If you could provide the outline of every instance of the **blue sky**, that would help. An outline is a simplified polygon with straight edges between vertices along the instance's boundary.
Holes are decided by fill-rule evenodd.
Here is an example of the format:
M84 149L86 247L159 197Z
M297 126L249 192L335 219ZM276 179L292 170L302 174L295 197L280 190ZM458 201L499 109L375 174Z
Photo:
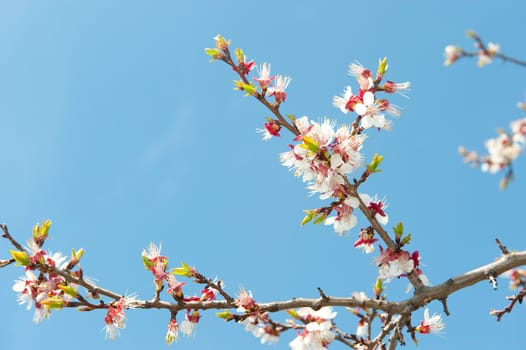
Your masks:
M524 69L497 61L481 70L470 60L445 68L442 54L445 44L473 47L464 31L474 28L485 40L499 43L504 53L525 59L522 30L526 3L516 0L484 3L451 1L299 2L156 1L154 5L135 1L93 1L89 2L53 1L0 2L0 118L3 132L0 138L1 188L0 218L21 241L27 239L33 224L47 217L54 222L48 249L67 253L73 247L87 250L82 263L85 273L114 291L135 293L149 299L154 291L150 275L142 266L140 254L150 241L160 242L173 267L183 260L210 277L219 276L232 294L244 287L251 290L258 302L317 296L316 286L330 295L344 296L360 290L370 293L377 272L369 257L352 248L356 232L348 238L337 237L329 226L298 226L304 210L322 205L316 197L308 197L303 184L278 163L278 154L288 149L289 135L264 143L255 131L268 113L257 103L232 90L233 73L223 63L210 64L202 49L213 46L213 37L220 32L256 62L272 62L273 72L293 77L282 111L316 120L325 116L347 122L330 101L354 80L346 74L348 64L356 60L374 69L379 57L389 57L389 80L412 82L409 100L399 97L394 102L404 109L391 132L371 132L363 151L368 159L376 152L384 155L383 172L366 183L361 190L388 198L391 223L402 221L414 237L412 249L420 250L425 272L433 284L492 260L499 254L493 238L498 237L513 250L525 249L526 241L519 230L523 213L522 194L526 186L526 168L520 159L515 168L517 179L506 192L498 190L498 178L463 165L456 151L459 144L482 151L484 140L495 135L495 130L522 116L515 104L525 96ZM4 320L0 335L2 349L37 342L45 349L73 344L78 349L106 349L165 348L164 336L169 314L161 311L129 311L128 327L116 341L104 341L102 311L82 314L74 310L60 310L39 326L31 322L33 312L17 305L11 282L23 272L10 267L0 272ZM480 349L504 346L511 350L523 347L521 307L498 324L488 313L490 308L503 306L509 291L504 279L495 293L486 283L450 296L445 334L420 338L420 349ZM186 349L261 348L260 342L237 325L220 322L212 313L205 313L194 339L182 339L175 347ZM405 281L392 281L387 294L396 301L405 298ZM339 309L339 326L354 331L356 324ZM284 350L293 335L285 334L276 347ZM432 303L431 312L441 312L440 304Z

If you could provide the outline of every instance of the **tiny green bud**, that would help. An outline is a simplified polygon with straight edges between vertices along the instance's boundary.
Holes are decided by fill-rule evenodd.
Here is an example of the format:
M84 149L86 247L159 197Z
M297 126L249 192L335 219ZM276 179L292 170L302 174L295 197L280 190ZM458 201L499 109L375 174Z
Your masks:
M378 278L373 288L374 293L377 300L379 298L383 291L383 283L381 278Z
M40 245L43 244L44 240L47 238L49 231L50 227L52 223L50 220L45 220L42 224L38 223L34 226L32 231L33 233L33 239L34 237L36 243Z
M211 61L213 62L213 61L222 59L224 56L220 49L214 48L215 49L207 48L205 50L205 53L211 57Z
M402 222L399 222L394 228L393 226L393 230L395 234L397 239L398 239L403 235L404 227Z
M299 319L300 317L298 313L295 309L289 309L285 311L289 314L289 315L295 319Z
M42 224L42 235L47 236L52 222L48 219L49 220L45 220Z
M377 76L381 79L386 72L388 68L387 59L385 56L384 58L379 60L379 63L377 72Z
M238 62L239 63L244 63L244 53L242 49L238 48L236 48L235 51L235 55Z
M383 159L383 156L379 155L376 153L375 153L372 160L368 165L367 168L369 172L373 173L382 172L378 168Z
M183 262L181 263L181 267L175 268L172 270L172 274L188 277L191 277L195 275L195 271L194 268L190 267L190 266Z
M223 51L227 49L230 44L230 41L225 39L224 37L219 34L213 39L216 41L216 48Z
M78 251L77 251L74 249L71 250L71 255L70 260L67 266L67 269L71 269L77 265L80 261L81 257L83 256L84 252L83 248L82 248Z
M83 248L82 248L77 251L74 249L72 249L71 254L71 260L76 262L77 264L79 260L80 262L81 257L83 256L84 252Z
M229 310L225 310L221 312L217 312L216 315L217 317L225 320L228 321L232 319L232 315Z
M257 91L257 87L255 86L251 83L248 84L242 81L237 81L238 80L234 81L234 83L235 87L233 88L236 90L242 90L245 92L245 96L247 96L254 95Z

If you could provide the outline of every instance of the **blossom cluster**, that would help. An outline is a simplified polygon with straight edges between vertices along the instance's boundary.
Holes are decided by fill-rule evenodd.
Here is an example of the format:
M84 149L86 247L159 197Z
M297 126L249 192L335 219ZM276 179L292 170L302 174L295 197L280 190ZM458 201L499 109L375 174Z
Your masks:
M281 75L271 76L270 72L271 70L271 65L265 62L257 68L259 75L253 78L260 86L262 96L270 97L274 97L276 105L278 105L286 101L287 95L285 90L286 90L291 81L291 77ZM236 89L243 90L248 93L252 94L257 91L257 87L256 87L250 83L248 85L243 81L235 81ZM239 65L243 67L245 58L242 59L238 56ZM252 69L243 70L243 75L248 75ZM254 61L251 61L251 67L254 67ZM269 135L265 135L264 139L269 138ZM267 131L272 134L271 130ZM276 134L271 136L277 136Z
M485 145L489 154L483 159L482 170L487 171L491 173L495 173L509 165L520 155L523 150L525 141L524 135L526 134L526 118L513 121L510 124L511 133L508 133L501 131L497 137L487 140Z
M121 297L116 301L111 303L107 311L106 315L104 319L105 325L104 329L105 329L106 338L112 340L116 338L120 335L119 330L126 328L126 319L125 310L134 307L135 297L131 296L132 297Z
M337 198L331 205L330 209L322 213L326 225L333 225L335 232L343 235L357 225L357 219L353 212L359 205L361 200L379 222L385 225L388 221L388 217L384 210L386 208L385 201L373 198L367 194L360 194L360 200L349 193L347 176L363 165L363 157L360 152L365 138L364 134L353 134L347 125L336 128L333 122L326 117L321 123L313 122L304 116L295 120L294 124L300 133L293 139L299 143L290 146L291 150L280 155L281 164L293 170L295 176L302 177L303 181L308 183L307 189L313 193L320 193L320 199ZM375 243L370 240L357 244L367 252L371 252L369 243ZM337 215L328 217L331 211L335 211Z
M353 135L348 127L344 125L336 129L334 123L326 117L322 123L312 122L305 116L295 120L294 124L300 133L293 139L300 142L294 146L290 146L291 150L280 155L281 164L294 170L294 175L302 177L303 181L309 183L308 188L312 193L320 192L320 199L326 199L333 197L337 198L345 194L346 175L354 171L362 165L363 158L360 152L365 137L361 135ZM355 203L348 203L348 205L356 207Z
M168 258L161 254L161 247L151 242L147 249L143 250L142 255L143 264L146 269L150 270L154 278L154 284L158 294L164 289L164 282L168 285L167 293L176 301L181 302L211 301L216 299L216 290L208 286L202 289L200 296L185 296L182 289L186 282L178 281L174 275L178 275L198 279L203 279L201 275L192 267L184 263L179 267L168 271ZM178 332L181 331L184 335L189 336L193 335L195 328L201 317L200 311L196 310L188 309L185 315L185 319L179 324L174 316L170 319L166 336L166 341L169 345L178 339Z
M418 250L411 253L402 249L394 250L390 248L383 249L380 245L380 256L376 258L374 262L379 268L379 279L389 282L393 279L402 277L414 271L425 286L430 286L430 283L426 275L424 275L420 268L420 258ZM408 292L413 285L409 284L407 291Z
M23 250L11 250L10 252L17 265L25 266L25 275L16 280L12 288L18 294L17 298L20 304L27 304L27 310L34 306L35 310L33 321L37 323L50 316L52 310L59 310L68 305L68 303L77 297L77 285L69 282L56 271L67 271L75 276L82 276L82 271L79 267L76 271L72 271L78 264L83 254L83 250L73 250L69 260L60 253L51 253L42 248L45 241L48 236L49 229L51 225L51 221L47 220L40 224L36 224L33 229L33 234L31 239L27 243L27 247ZM42 266L46 267L47 273L40 272L37 276L35 272Z
M414 268L418 266L418 251L411 254L404 250L394 251L390 248L385 249L385 250L380 247L380 256L375 259L375 263L379 268L379 278L384 279L388 282L393 278L412 272Z
M329 344L335 339L335 335L332 330L333 324L333 320L337 314L331 307L324 307L316 311L310 308L306 307L296 310L290 310L289 314L297 320L301 321L304 325L295 325L302 330L299 330L297 336L288 344L292 350L326 350ZM293 320L291 323L295 324Z
M455 45L447 45L444 50L444 56L445 58L444 65L448 66L452 64L462 57L472 57L474 56L478 58L477 64L480 68L492 62L495 56L499 53L500 49L500 45L492 42L489 42L486 46L482 41L473 31L468 31L467 36L475 41L474 45L476 50L475 52L466 52L461 48Z
M79 265L80 260L84 253L83 249L77 250L73 249L69 259L60 253L51 254L42 247L47 237L52 222L47 220L40 224L36 224L33 229L33 236L27 243L27 247L23 250L11 250L11 254L17 264L25 267L25 275L16 280L13 286L13 290L18 293L18 300L20 304L27 304L27 310L34 306L35 310L33 321L38 323L50 316L52 310L57 310L74 305L85 305L81 310L90 310L94 308L78 291L80 281L90 284L92 282L84 276L83 271ZM106 338L113 339L119 335L119 329L125 328L126 315L124 311L134 306L135 296L124 296L106 306L107 312L104 319L106 334ZM100 296L88 292L88 297L95 298ZM67 275L71 276L77 283L71 282Z
M386 59L380 60L378 69L374 80L371 71L359 64L354 63L349 66L349 74L355 77L360 87L358 93L354 94L350 85L345 88L342 96L335 96L333 99L333 105L338 108L345 114L351 112L355 112L358 120L362 129L368 129L372 127L390 130L390 122L385 118L384 111L396 117L400 116L400 111L396 106L392 105L388 99L384 98L381 99L377 97L377 92L396 93L394 92L402 93L410 88L410 82L396 83L391 81L387 81L383 84L380 83L388 67Z
M501 183L501 187L504 189L512 177L511 167L513 162L524 150L526 142L526 118L514 120L510 124L510 129L509 133L499 128L497 137L489 139L484 143L488 154L480 156L474 151L468 151L463 147L459 147L459 152L466 163L469 163L476 167L480 166L483 172L489 172L493 174L503 170L508 169L508 171Z
M476 43L475 45L477 49L476 55L478 58L477 64L480 68L492 62L494 57L498 53L500 49L500 45L490 42L489 42L486 48L481 47L480 43ZM447 45L444 50L444 56L445 58L444 65L448 66L452 64L462 57L468 55L464 50L457 46L453 45Z
M234 301L234 303L237 307L236 311L241 314L234 314L227 310L217 313L218 317L228 321L234 320L243 325L246 331L251 333L257 338L259 338L262 344L273 344L278 342L280 334L283 330L283 326L272 321L268 312L260 310L259 306L254 299L251 292L244 289L241 289L239 296Z
M346 124L337 128L330 119L326 118L320 123L312 121L305 116L295 120L294 124L300 133L293 139L299 142L295 145L290 145L290 151L280 154L281 164L293 170L295 176L301 177L304 182L308 183L307 189L313 194L320 193L320 199L336 198L329 210L321 212L311 212L308 222L317 214L321 214L326 225L333 225L336 233L343 234L352 229L358 223L353 210L359 207L360 200L349 193L347 176L363 165L363 157L360 152L365 138L363 134L353 134ZM386 208L385 201L373 198L367 194L360 194L360 198L381 224L387 224L388 217L384 210ZM334 217L327 217L333 209L337 213Z
M281 163L294 171L294 175L301 176L304 182L308 183L307 189L313 193L320 193L320 199L337 199L328 207L307 211L307 215L302 224L314 219L315 224L324 220L326 225L333 225L335 233L344 234L358 224L353 211L359 207L362 200L378 221L385 225L388 217L384 210L386 207L384 201L374 200L368 195L364 194L357 198L351 194L348 176L363 166L363 157L361 150L366 138L362 131L373 127L379 129L390 129L390 123L385 117L385 112L395 116L400 116L400 110L387 99L378 97L378 92L393 93L397 92L401 93L409 89L410 82L396 83L391 81L381 82L388 68L387 59L382 59L379 63L375 76L361 65L354 63L349 66L349 74L355 78L359 86L358 92L355 94L350 86L346 87L342 96L335 96L332 104L346 114L353 112L357 114L350 127L345 124L337 127L336 123L326 117L320 122L311 121L305 116L292 120L297 131L294 141L298 143L289 146L291 150L280 155ZM366 252L371 252L374 236L356 243ZM374 166L367 170L369 174L375 172L381 157L375 157ZM337 215L328 217L333 210Z
M509 287L511 290L515 290L519 288L525 288L526 286L526 270L524 269L520 269L516 268L518 269L513 269L506 272L501 275L504 277L509 278L510 282L509 283Z

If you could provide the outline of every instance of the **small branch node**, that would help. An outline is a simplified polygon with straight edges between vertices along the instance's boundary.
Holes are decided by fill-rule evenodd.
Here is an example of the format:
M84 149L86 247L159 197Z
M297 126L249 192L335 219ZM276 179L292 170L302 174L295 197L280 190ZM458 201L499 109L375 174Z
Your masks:
M491 283L494 290L496 290L498 286L498 283L494 273L490 273L488 276L488 279L490 283Z
M329 298L320 287L317 287L317 289L320 295L320 298L324 300L328 300Z
M443 310L446 315L449 316L450 316L450 314L447 304L447 298L444 298L440 300L443 306Z
M497 237L495 240L497 245L501 251L502 253L502 254L506 255L510 253L506 246L502 244L500 240Z

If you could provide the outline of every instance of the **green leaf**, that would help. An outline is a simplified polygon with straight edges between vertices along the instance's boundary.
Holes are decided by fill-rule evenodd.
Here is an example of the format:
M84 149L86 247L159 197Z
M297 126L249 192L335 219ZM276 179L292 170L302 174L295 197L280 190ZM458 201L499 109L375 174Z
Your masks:
M303 136L303 144L299 145L302 147L314 153L315 153L318 151L319 147L317 142L313 139L307 136Z
M58 287L65 293L73 297L77 297L78 293L77 290L72 287L68 285L59 285Z
M234 81L234 85L235 85L234 89L238 90L242 90L245 92L245 96L249 96L255 94L257 91L257 87L251 83L249 84L246 83L242 81L236 81L238 80Z
M314 221L312 222L315 224L319 224L325 221L327 217L325 213L318 213L316 216Z
M14 260L16 261L16 265L21 266L26 266L30 265L30 259L27 253L23 251L20 251L10 250L10 253Z
M51 297L53 298L46 299L40 302L41 304L45 306L45 308L49 310L50 309L60 310L61 309L64 307L65 303L64 299L61 297Z
M142 255L142 258L143 264L147 270L151 270L152 264L152 263L148 257L144 255Z
M251 83L249 84L244 84L243 88L244 92L245 90L246 96L253 95L256 91L257 93L257 87Z
M301 226L303 226L309 222L314 218L314 211L310 210L305 210L304 212L308 213L307 214L303 219L301 222Z

